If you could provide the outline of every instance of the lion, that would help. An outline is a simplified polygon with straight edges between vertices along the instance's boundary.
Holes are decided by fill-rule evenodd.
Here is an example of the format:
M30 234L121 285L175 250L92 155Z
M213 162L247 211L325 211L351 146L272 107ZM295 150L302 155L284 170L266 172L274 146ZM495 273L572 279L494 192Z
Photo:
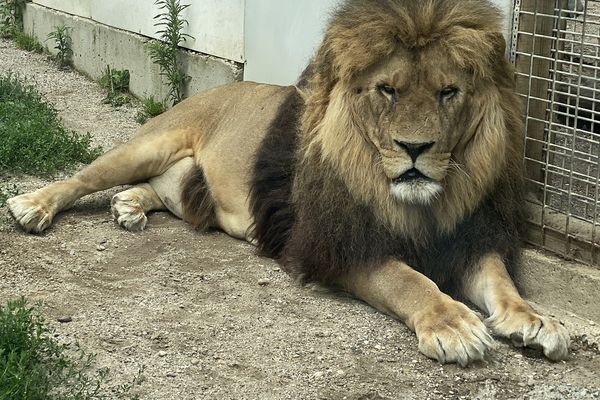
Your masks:
M505 58L505 42L500 32L501 14L485 0L347 0L332 16L321 44L297 85L286 87L246 82L219 87L191 97L142 126L130 141L105 154L72 177L8 200L9 211L25 231L38 233L49 227L54 216L84 195L127 183L136 185L112 197L111 208L118 224L130 231L143 231L150 210L167 210L201 230L212 227L255 244L259 251L278 260L292 275L302 280L344 290L403 322L417 335L419 351L438 362L465 365L484 359L494 346L494 336L511 339L516 345L540 348L550 360L564 360L569 354L569 334L558 321L537 313L519 294L510 277L519 264L523 201L522 154L523 132L512 67ZM484 321L460 300L468 301L488 316Z

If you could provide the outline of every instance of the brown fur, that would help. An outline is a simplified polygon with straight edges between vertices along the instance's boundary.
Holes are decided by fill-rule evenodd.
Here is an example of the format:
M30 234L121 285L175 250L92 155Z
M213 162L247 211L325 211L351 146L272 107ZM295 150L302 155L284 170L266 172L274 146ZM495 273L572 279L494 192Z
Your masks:
M191 225L195 230L205 230L215 225L215 204L214 199L211 194L205 178L203 170L199 167L194 167L183 179L183 186L181 191L182 195L182 204L183 214L182 219Z
M348 91L360 73L385 60L400 48L418 52L432 48L432 62L452 62L472 75L471 95L461 125L468 127L462 136L466 139L451 153L458 169L447 178L445 194L433 205L434 225L442 231L449 232L480 203L495 184L520 180L522 133L518 106L519 102L513 90L512 70L504 57L504 41L500 34L500 15L484 1L473 0L461 1L450 0L402 1L379 0L375 1L350 1L335 15L311 67L314 72L305 88L306 110L302 118L304 146L322 152L323 164L331 164L337 172L341 172L352 192L366 203L373 205L379 217L409 235L419 235L424 227L423 216L408 207L400 206L390 198L386 180L375 178L382 176L373 146L358 131L364 110L353 111L348 99Z

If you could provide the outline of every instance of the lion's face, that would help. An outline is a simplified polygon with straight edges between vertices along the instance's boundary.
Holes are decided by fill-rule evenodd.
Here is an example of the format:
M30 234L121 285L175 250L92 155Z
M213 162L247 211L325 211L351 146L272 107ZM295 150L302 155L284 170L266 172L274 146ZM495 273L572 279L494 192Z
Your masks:
M465 130L461 124L462 114L470 88L467 74L455 66L448 63L442 50L435 47L417 52L401 49L389 58L361 74L352 89L357 114L362 116L363 126L359 128L376 148L380 159L382 169L389 182L390 190L394 197L404 202L426 204L444 191L444 181L449 172L453 151L460 142Z

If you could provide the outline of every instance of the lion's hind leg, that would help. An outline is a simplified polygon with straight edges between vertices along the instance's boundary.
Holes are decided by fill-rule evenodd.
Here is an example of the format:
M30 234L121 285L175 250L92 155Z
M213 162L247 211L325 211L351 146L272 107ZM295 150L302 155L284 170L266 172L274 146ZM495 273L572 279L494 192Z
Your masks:
M169 130L159 131L135 137L128 142L113 149L100 157L71 177L62 181L52 183L34 192L17 196L8 200L7 204L10 212L25 231L39 233L48 227L57 213L72 206L75 201L88 194L120 185L146 181L151 178L162 174L177 162L182 159L193 155L193 142L190 135L185 131Z
M116 221L125 229L131 231L140 231L145 228L147 221L147 213L151 211L168 210L179 218L183 218L182 192L190 172L194 170L195 163L192 157L186 157L176 163L161 175L149 179L148 183L139 184L112 197L111 210Z
M111 211L116 221L125 229L129 231L135 232L144 230L147 222L147 217L146 215L149 211L165 209L165 206L157 194L149 183L144 183L114 195L111 201Z

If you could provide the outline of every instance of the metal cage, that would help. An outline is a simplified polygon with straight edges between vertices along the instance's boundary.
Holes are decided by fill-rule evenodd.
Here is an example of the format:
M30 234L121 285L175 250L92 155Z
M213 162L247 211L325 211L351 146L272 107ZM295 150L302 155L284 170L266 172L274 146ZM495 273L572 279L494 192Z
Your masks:
M515 0L511 56L517 71L517 89L524 100L526 133L525 146L525 160L529 190L528 205L531 210L528 240L533 244L555 252L567 258L595 265L600 264L600 191L600 0Z

